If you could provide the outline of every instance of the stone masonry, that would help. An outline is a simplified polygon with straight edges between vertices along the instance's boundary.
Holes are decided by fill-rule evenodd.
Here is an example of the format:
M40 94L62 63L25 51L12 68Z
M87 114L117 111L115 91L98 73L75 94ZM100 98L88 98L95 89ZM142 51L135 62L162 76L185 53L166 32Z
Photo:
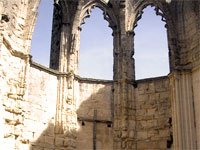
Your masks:
M0 117L0 150L73 150L77 149L110 150L126 150L131 149L135 150L194 149L200 149L200 62L200 2L196 0L54 0L54 7L50 64L50 69L32 61L30 54L31 39L38 14L37 10L41 0L0 0ZM143 9L149 5L155 7L155 13L161 16L166 25L168 39L170 72L168 76L136 81L134 65L134 29L137 25L137 21L142 17ZM78 74L78 65L80 46L80 38L81 26L86 18L91 15L91 11L96 6L103 11L104 19L109 22L109 26L113 31L113 37L114 75L112 81L82 78Z

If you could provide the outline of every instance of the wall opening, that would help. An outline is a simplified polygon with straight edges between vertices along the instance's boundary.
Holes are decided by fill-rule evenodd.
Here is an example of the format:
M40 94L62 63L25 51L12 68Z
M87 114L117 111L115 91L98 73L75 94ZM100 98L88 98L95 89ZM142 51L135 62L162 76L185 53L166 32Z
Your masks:
M39 6L38 11L39 15L38 16L34 30L31 46L31 54L33 57L33 61L38 63L47 67L49 67L50 52L51 40L52 25L53 7L53 0L42 0Z
M96 7L96 8L92 9L91 15L89 19L86 19L85 24L86 25L82 25L82 29L80 37L80 46L79 65L79 75L82 77L100 79L112 80L113 78L113 44L112 29L108 27L108 23L103 17L103 11L100 9Z
M142 19L138 21L138 25L137 26L134 30L135 34L134 39L134 47L135 55L134 53L135 63L135 72L136 80L140 79L149 78L168 75L169 71L169 64L168 47L167 32L165 26L165 22L161 21L161 16L157 16L155 12L155 7L148 6L143 10Z

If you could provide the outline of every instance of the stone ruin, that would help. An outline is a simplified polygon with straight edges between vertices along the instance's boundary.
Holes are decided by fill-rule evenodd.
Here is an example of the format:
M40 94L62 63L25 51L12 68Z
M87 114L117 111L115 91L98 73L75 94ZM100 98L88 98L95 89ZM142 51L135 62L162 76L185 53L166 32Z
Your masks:
M38 14L37 9L41 0L0 0L0 114L0 149L5 150L72 150L76 149L111 150L126 150L130 149L137 150L188 149L186 150L200 149L200 0L195 0L72 0L54 0L54 8L50 64L50 69L31 61L30 47L36 19ZM134 56L134 29L142 15L143 9L149 5L154 6L157 15L161 15L166 24L169 50L170 72L168 76L135 81ZM113 32L114 77L112 81L82 78L78 76L78 65L81 24L84 23L84 19L90 16L90 12L93 7L98 7L104 12L104 16Z

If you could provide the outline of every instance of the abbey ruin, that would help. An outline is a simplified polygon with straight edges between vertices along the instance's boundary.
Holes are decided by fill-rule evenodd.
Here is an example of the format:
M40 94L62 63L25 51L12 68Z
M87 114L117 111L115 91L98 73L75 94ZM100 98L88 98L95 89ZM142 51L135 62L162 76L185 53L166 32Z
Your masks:
M41 0L0 0L0 106L0 150L90 150L160 150L168 149L181 150L191 150L200 149L200 0L194 0L54 0L54 9L50 64L49 69L32 61L30 54L31 40L38 14L37 10ZM155 7L155 13L161 16L166 25L168 39L170 71L168 76L135 81L134 52L134 29L137 25L137 21L142 17L142 10L149 5ZM78 68L81 24L84 23L84 19L90 16L91 8L98 7L104 12L104 16L113 32L113 38L114 76L112 81L82 78L78 75Z

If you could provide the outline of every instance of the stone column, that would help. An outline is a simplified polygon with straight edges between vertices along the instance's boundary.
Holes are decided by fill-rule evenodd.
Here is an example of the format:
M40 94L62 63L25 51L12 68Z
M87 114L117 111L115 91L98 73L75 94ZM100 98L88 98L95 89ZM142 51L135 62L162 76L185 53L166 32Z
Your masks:
M134 149L136 148L136 144L134 143L135 133L135 111L134 90L134 85L133 87L134 79L134 62L132 57L133 53L133 36L132 32L129 32L125 31L125 19L123 18L124 12L122 8L121 13L122 17L121 20L121 24L122 28L120 34L119 44L119 48L117 55L117 61L114 63L118 63L115 67L116 72L113 72L118 75L114 75L115 79L114 88L114 149L118 150L127 149Z
M174 72L169 75L170 81L171 91L172 95L171 99L172 109L172 118L173 124L172 122L173 128L173 149L195 149L197 148L196 143L196 135L195 122L194 117L195 119L194 110L194 103L192 87L192 77L190 72Z
M197 143L197 149L200 149L200 67L196 67L198 68L193 69L192 74L193 90L192 88L193 92L194 101L195 117L196 127Z
M59 68L59 58L60 54L59 56L60 50L61 34L62 18L61 11L58 4L54 3L53 21L52 28L51 45L50 62L49 67L53 69L58 70Z
M60 74L58 78L59 78L58 89L57 110L56 111L56 137L55 141L56 149L75 149L76 147L75 143L76 137L76 105L74 97L74 77L73 70L70 69L71 56L70 52L71 38L71 28L70 24L64 22L62 23L61 38L60 47L59 66L59 70Z

